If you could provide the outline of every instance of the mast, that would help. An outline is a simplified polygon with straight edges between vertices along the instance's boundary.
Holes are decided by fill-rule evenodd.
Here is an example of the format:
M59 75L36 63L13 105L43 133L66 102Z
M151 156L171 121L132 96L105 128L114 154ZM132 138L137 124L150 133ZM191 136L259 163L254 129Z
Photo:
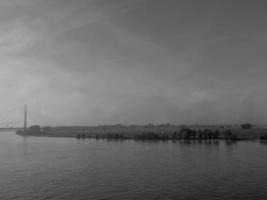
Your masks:
M26 134L27 128L27 106L25 103L24 110L24 131Z

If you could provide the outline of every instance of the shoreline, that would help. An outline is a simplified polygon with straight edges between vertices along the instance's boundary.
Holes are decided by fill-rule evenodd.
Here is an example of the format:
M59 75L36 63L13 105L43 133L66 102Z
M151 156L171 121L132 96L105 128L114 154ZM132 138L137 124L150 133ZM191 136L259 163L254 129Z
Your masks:
M80 138L67 135L43 135L35 134L23 135L15 133L23 137L33 137L56 138L66 138L84 141L85 140L107 141L112 142L110 141L121 142L126 141L145 142L176 142L193 143L203 143L201 142L208 143L216 143L222 141L233 143L238 142L249 142L258 142L267 143L267 140L259 138L248 138L228 139L224 138L212 139L168 139L161 140L163 139L145 139L125 138L121 139L117 138L113 138L95 137L80 137Z
M87 139L94 139L117 140L126 140L149 141L158 141L181 140L187 140L189 141L194 140L198 141L205 140L228 140L236 141L253 140L257 140L266 141L267 130L263 129L264 130L253 129L249 130L237 129L215 130L206 129L202 130L186 129L180 129L179 131L159 132L148 132L132 131L127 133L123 132L112 132L106 131L100 132L76 131L51 131L47 132L41 131L34 132L34 131L26 131L19 130L15 133L24 137L62 137L68 138Z

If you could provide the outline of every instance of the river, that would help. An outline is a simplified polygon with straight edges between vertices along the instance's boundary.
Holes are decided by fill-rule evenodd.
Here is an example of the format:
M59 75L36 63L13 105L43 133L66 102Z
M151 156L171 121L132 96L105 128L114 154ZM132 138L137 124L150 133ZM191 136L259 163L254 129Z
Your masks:
M26 137L18 136L13 132L0 133L0 199L11 200L17 199L24 200L49 199L53 200L60 199L91 199L95 200L116 199L199 199L241 200L248 199L267 199L267 143L262 143L258 141L242 141L231 143L220 141L184 142L180 141L156 142L139 142L131 140L121 141L113 141L89 139L79 140L72 138Z

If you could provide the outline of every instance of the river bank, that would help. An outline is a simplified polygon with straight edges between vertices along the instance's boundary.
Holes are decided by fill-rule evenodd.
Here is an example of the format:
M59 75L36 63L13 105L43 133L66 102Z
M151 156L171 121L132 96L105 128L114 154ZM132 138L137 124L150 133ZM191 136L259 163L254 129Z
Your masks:
M256 139L265 138L267 134L267 128L257 128L245 129L237 127L220 127L216 126L196 127L174 126L110 126L88 127L60 127L38 128L35 127L26 131L20 130L16 132L18 135L27 136L57 137L71 137L81 139L89 138L104 139L124 139L147 140L179 140L183 139L190 140L199 140L216 139L239 140L251 140Z

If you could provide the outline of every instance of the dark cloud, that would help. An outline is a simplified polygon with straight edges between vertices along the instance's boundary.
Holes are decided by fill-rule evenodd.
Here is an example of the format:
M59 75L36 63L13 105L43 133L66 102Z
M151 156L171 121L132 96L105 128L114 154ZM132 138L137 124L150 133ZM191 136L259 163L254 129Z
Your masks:
M248 121L256 123L265 123L267 110L264 104L267 97L265 87L266 61L265 57L267 38L266 33L267 13L266 1L257 0L253 1L207 0L202 1L146 0L33 0L8 1L2 0L0 4L0 57L2 110L12 107L21 107L25 102L29 104L32 116L31 123L58 125L65 124L87 125L121 123L131 124L160 123L238 123Z

